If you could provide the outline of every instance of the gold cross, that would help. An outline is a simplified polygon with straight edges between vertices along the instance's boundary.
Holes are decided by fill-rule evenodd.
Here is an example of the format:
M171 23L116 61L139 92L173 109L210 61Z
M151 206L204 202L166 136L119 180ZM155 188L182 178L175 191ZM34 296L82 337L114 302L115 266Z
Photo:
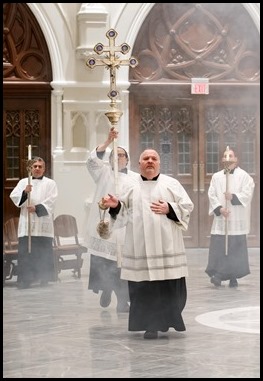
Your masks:
M125 60L121 60L119 56L114 53L119 52L123 54L127 54L130 50L130 46L126 43L124 43L119 46L115 46L115 40L118 34L114 29L109 29L105 36L109 39L109 46L106 46L101 43L97 43L94 48L94 51L99 55L106 52L107 54L101 58L91 57L86 61L86 65L90 68L94 68L96 66L106 66L107 69L110 69L110 91L107 96L110 98L112 103L115 103L119 93L116 88L116 69L119 69L120 66L128 65L133 68L138 65L138 60L133 57Z
M118 34L114 29L109 29L105 36L109 39L109 46L105 46L101 43L95 44L94 51L99 55L106 52L107 53L101 58L94 57L92 56L86 61L86 65L90 68L94 68L96 66L106 66L106 68L110 70L110 91L107 95L111 100L110 106L111 110L105 114L113 127L116 128L119 120L123 113L116 107L116 100L119 94L116 88L116 70L121 66L128 65L133 68L137 66L138 62L136 58L132 57L127 60L121 60L119 56L115 54L119 52L123 54L127 54L130 50L130 46L126 43L124 43L119 46L115 46L115 40ZM115 192L117 195L119 190L118 181L118 168L117 145L117 141L115 138L113 141L113 156L114 170Z

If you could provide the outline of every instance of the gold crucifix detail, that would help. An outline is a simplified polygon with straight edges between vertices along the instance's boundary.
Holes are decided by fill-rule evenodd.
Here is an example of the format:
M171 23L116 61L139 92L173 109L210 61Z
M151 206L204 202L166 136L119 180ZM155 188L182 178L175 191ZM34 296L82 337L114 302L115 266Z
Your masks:
M114 29L109 29L105 36L109 39L109 46L105 46L101 43L97 43L94 48L94 51L99 55L106 54L100 58L92 56L86 61L86 65L90 68L93 68L97 66L104 66L110 70L110 90L107 95L111 100L110 106L111 110L105 113L106 116L110 122L115 129L122 114L122 113L116 106L116 100L119 94L116 87L116 69L120 69L118 68L125 65L133 68L137 66L138 62L136 58L132 57L130 59L122 60L119 58L121 57L115 54L118 53L127 54L130 50L130 46L126 43L124 43L119 46L115 46L115 41L118 34ZM114 170L115 192L118 196L119 191L118 178L118 167L117 146L117 142L114 138L113 145L113 158Z
M91 56L86 62L86 64L89 68L93 68L97 66L104 66L110 70L110 90L107 95L112 100L110 105L114 110L111 112L106 114L112 124L117 124L119 118L122 114L116 107L116 100L119 94L116 87L116 69L120 69L118 68L125 65L133 68L138 65L138 60L132 56L128 59L121 60L117 53L127 54L130 50L130 46L126 43L124 43L119 46L115 46L115 41L118 34L114 29L109 29L105 36L109 39L109 44L110 45L106 46L101 43L97 43L94 48L94 51L99 55L106 53L103 57L99 58Z

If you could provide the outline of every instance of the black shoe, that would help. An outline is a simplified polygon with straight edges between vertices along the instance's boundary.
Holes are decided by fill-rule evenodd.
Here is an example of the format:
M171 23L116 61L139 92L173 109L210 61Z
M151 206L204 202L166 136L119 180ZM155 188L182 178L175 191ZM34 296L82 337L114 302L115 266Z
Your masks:
M119 303L118 301L117 305L117 309L116 307L117 313L128 313L130 309L130 307L128 303L127 302L123 303L124 302Z
M104 307L105 308L109 306L111 302L111 293L113 292L109 291L102 291L102 293L100 299L100 303L101 307Z
M158 332L156 331L146 331L144 334L144 339L157 339L158 337Z
M229 287L232 288L238 287L238 283L236 279L234 278L235 279L230 279L229 283Z
M213 283L216 287L220 287L221 285L221 280L216 276L212 276L210 280L212 284Z

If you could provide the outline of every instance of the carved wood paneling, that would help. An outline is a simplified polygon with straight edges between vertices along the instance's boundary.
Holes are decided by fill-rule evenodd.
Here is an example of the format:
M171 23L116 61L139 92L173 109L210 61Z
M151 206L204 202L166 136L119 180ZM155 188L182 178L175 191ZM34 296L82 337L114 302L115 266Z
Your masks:
M163 4L157 3L153 8L144 22L134 45L132 54L139 59L139 65L130 71L130 81L157 81L165 79L183 81L189 80L194 77L205 77L212 81L258 82L260 74L260 62L259 58L260 42L256 28L242 4L182 3Z
M51 89L52 73L50 57L46 42L40 27L29 7L24 3L3 3L3 91L4 95L3 104L3 139L4 195L3 200L4 220L19 214L19 209L15 207L9 197L10 193L20 178L27 177L26 164L28 144L32 144L32 156L42 156L46 162L46 175L51 176Z
M20 80L27 81L39 81L50 82L52 79L52 72L50 59L48 49L42 32L34 16L27 5L24 3L3 3L3 75L4 81L16 81Z
M260 133L259 114L259 81L260 77L259 62L260 42L258 32L249 15L242 4L182 3L162 4L157 2L147 16L136 39L132 53L139 61L139 65L130 71L130 121L129 125L130 137L131 169L137 170L138 157L142 150L149 147L156 149L160 153L162 172L175 177L183 184L193 201L195 206L190 225L185 237L186 247L208 247L212 220L208 215L208 201L207 192L212 174L220 169L222 154L227 145L236 149L242 167L252 175L256 184L252 205L251 233L249 239L249 246L259 246L259 210L258 206L260 197L259 166L259 137ZM191 94L191 78L209 78L209 95L199 95Z

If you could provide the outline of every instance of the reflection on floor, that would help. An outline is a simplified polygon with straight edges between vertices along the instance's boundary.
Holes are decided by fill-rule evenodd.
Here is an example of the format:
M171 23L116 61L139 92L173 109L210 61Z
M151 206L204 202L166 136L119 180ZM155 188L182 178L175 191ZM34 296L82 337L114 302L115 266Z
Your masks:
M254 307L246 307L226 309L227 310L214 311L203 314L196 317L196 321L207 326L222 329L233 331L260 334L260 306Z
M166 333L161 333L157 340L143 340L143 332L127 332L127 314L117 314L115 295L110 306L104 309L99 306L99 296L87 290L89 258L85 256L82 279L74 279L70 270L62 272L59 282L51 284L44 288L37 286L30 289L20 290L16 288L15 279L6 282L3 292L3 378L260 378L259 355L259 270L259 249L249 249L251 274L239 280L239 288L229 288L227 282L219 288L213 286L204 271L207 260L207 249L187 249L189 275L187 279L188 291L188 299L183 315L187 330L181 334L171 329Z

